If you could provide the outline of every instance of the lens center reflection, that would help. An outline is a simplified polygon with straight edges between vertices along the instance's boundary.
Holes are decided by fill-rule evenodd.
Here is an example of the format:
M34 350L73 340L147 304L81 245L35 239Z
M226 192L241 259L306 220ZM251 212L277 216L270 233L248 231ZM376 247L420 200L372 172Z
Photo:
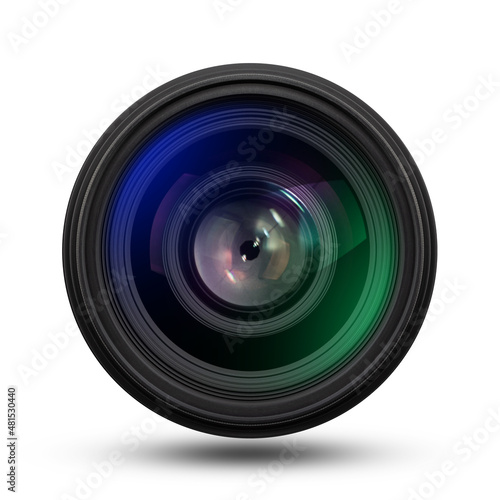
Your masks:
M257 239L253 241L248 240L243 243L240 247L240 254L243 261L251 261L257 258L260 252L260 247L259 242Z

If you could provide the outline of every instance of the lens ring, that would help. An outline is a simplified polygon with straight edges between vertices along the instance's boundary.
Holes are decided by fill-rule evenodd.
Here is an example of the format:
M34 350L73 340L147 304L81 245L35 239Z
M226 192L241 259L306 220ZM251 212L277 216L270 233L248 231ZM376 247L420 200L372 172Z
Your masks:
M258 307L261 312L268 313L283 303L285 299L290 300L295 294L300 275L313 275L308 291L293 303L293 307L276 316L272 315L249 327L236 308L235 315L231 316L209 309L182 274L182 260L185 256L180 252L179 237L184 225L186 212L192 205L196 206L198 198L195 193L203 193L212 186L221 186L221 179L226 175L225 171L211 172L208 177L186 190L166 225L163 239L164 247L164 265L168 279L179 300L189 312L201 322L226 335L234 335L242 337L277 333L291 327L313 311L318 302L322 299L333 277L335 266L325 266L326 261L335 263L337 254L335 229L326 209L314 191L291 177L285 172L281 172L264 167L247 167L238 177L238 185L244 185L243 194L233 187L229 193L238 199L237 203L241 203L241 195L251 196L250 202L254 202L260 193L254 190L250 192L248 187L251 183L266 184L274 196L278 196L289 202L303 220L307 217L314 228L317 244L320 254L314 256L315 262L304 263L313 260L314 242L311 235L307 240L310 252L305 253L303 267L296 272L297 277L296 281L289 275L285 281L286 290L277 286L265 290L266 301L256 301L248 289L248 281L236 280L234 266L222 265L217 285L226 284L230 287L241 283L246 287L240 289L240 300L248 299L250 305ZM280 222L284 225L274 208L267 208L268 218L262 226L262 233L255 236L260 239L264 248L266 241L275 244L271 236L279 229ZM270 274L268 281L277 282L269 263L262 275ZM230 302L235 290L229 290L225 300ZM217 217L227 226L231 214L225 218ZM219 262L210 255L209 263ZM273 197L269 203L278 203ZM220 201L221 196L218 196L219 205L225 203ZM247 262L241 262L240 270ZM278 269L281 277L285 272ZM234 246L240 248L239 241ZM224 206L227 215L229 210ZM274 265L274 270L280 265ZM262 282L262 278L255 280Z
M83 335L98 359L119 384L142 403L170 419L196 429L217 434L246 437L278 435L311 427L341 414L366 397L392 372L412 344L425 314L432 290L436 261L436 238L431 205L419 172L405 147L385 122L361 101L333 84L312 75L287 68L262 65L237 65L204 70L169 83L142 99L112 125L89 155L72 193L64 230L64 268L69 297ZM200 286L201 297L228 323L231 314L254 308L258 292L251 288L251 300L215 289L199 257L218 229L222 210L229 210L241 223L233 254L239 259L245 242L258 242L252 234L246 238L249 221L241 207L222 206L224 196L216 197L214 211L197 214L187 229L179 233L178 246L172 244L174 213L169 209L157 245L151 245L153 218L166 192L181 171L196 178L184 183L175 202L205 179L225 179L217 173L234 173L234 181L227 184L227 201L235 193L260 199L251 206L256 210L275 202L289 208L279 194L283 180L258 186L260 173L253 191L234 191L238 178L267 169L275 174L284 172L293 191L311 185L311 174L324 179L313 190L305 189L315 203L307 203L308 224L292 226L277 246L292 245L297 262L307 253L307 235L323 234L322 251L328 239L336 253L322 279L328 292L293 325L288 316L281 330L271 328L273 317L241 333L204 324L175 297L172 273L183 271L184 283ZM208 161L197 170L186 167L194 150L184 140L179 149L160 147L182 131L184 138L200 136L202 118L210 134L196 143ZM286 251L271 252L263 247L246 262L254 269L275 257L274 276L289 262ZM257 155L254 159L224 149L244 130L251 130ZM301 279L289 287L294 293L275 308L293 312L312 284ZM313 205L333 220L329 233L318 231L319 218L311 215ZM343 253L351 230L366 232L365 242ZM331 189L341 200L334 211L322 187ZM364 293L370 298L371 307L358 307ZM153 170L158 167L165 174L154 179ZM176 167L174 157L183 158L183 166ZM159 272L151 271L151 262L159 263ZM347 318L359 321L355 331ZM311 289L321 296L322 288L315 285ZM303 192L296 198L306 204ZM348 282L357 276L359 286ZM346 221L338 217L343 207ZM150 168L138 175L141 165ZM210 227L203 241L203 227ZM183 260L180 247L188 249ZM313 281L315 273L306 272Z

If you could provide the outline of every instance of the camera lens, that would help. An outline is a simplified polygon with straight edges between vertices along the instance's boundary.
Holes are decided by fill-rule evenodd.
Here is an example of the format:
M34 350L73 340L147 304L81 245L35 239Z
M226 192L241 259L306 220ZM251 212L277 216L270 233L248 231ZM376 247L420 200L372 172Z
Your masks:
M409 153L388 125L365 104L338 86L313 75L284 67L242 64L212 68L184 76L153 91L126 111L104 134L90 154L78 178L69 203L64 232L64 270L70 302L85 339L102 365L125 390L154 411L180 424L209 433L242 437L260 437L284 434L315 426L345 412L376 389L404 357L418 332L430 299L436 266L436 238L431 206L423 181Z

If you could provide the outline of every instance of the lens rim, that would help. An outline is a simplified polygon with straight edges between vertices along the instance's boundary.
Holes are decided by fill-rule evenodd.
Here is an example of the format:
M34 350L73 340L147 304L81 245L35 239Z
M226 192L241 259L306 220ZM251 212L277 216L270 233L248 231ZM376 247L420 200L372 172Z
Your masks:
M435 223L429 196L419 171L409 152L389 125L365 103L337 85L314 75L286 67L258 64L239 64L210 68L187 75L165 84L141 99L127 110L106 130L89 155L76 181L69 203L64 226L63 247L63 265L67 291L76 320L88 345L101 364L122 387L145 406L182 425L208 433L238 437L263 437L281 435L312 427L340 415L367 397L394 371L413 343L427 311L434 283L437 260L437 247ZM346 368L301 394L251 404L217 400L214 396L201 396L185 389L178 380L161 378L147 363L132 363L121 356L124 352L137 354L137 349L126 335L114 336L111 344L108 332L124 332L124 319L107 290L103 271L102 236L106 208L125 161L165 120L183 110L217 96L263 94L290 99L323 112L361 144L377 169L394 205L401 230L400 248L404 255L405 267L390 310L374 342L369 343ZM216 407L220 418L199 409L205 407Z

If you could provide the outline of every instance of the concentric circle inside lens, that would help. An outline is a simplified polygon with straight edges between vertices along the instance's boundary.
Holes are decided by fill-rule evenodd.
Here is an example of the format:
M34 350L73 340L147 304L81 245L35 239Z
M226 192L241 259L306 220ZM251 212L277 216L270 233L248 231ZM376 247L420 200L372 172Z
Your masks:
M225 169L212 170L188 187L169 213L163 235L163 267L172 289L179 301L188 312L210 328L227 335L250 335L275 334L288 328L312 312L329 287L335 269L337 244L334 223L325 205L312 188L276 165L249 166L231 178ZM257 321L247 320L257 316Z
M289 206L277 186L273 186L270 191L249 190L244 193L237 192L228 200L217 203L204 214L194 237L194 257L196 270L208 290L224 301L235 306L254 307L261 306L272 302L274 297L283 297L296 287L301 275L305 276L308 271L306 264L307 254L312 245L308 227L300 227L307 223L300 217L295 206ZM167 268L170 260L166 255Z

